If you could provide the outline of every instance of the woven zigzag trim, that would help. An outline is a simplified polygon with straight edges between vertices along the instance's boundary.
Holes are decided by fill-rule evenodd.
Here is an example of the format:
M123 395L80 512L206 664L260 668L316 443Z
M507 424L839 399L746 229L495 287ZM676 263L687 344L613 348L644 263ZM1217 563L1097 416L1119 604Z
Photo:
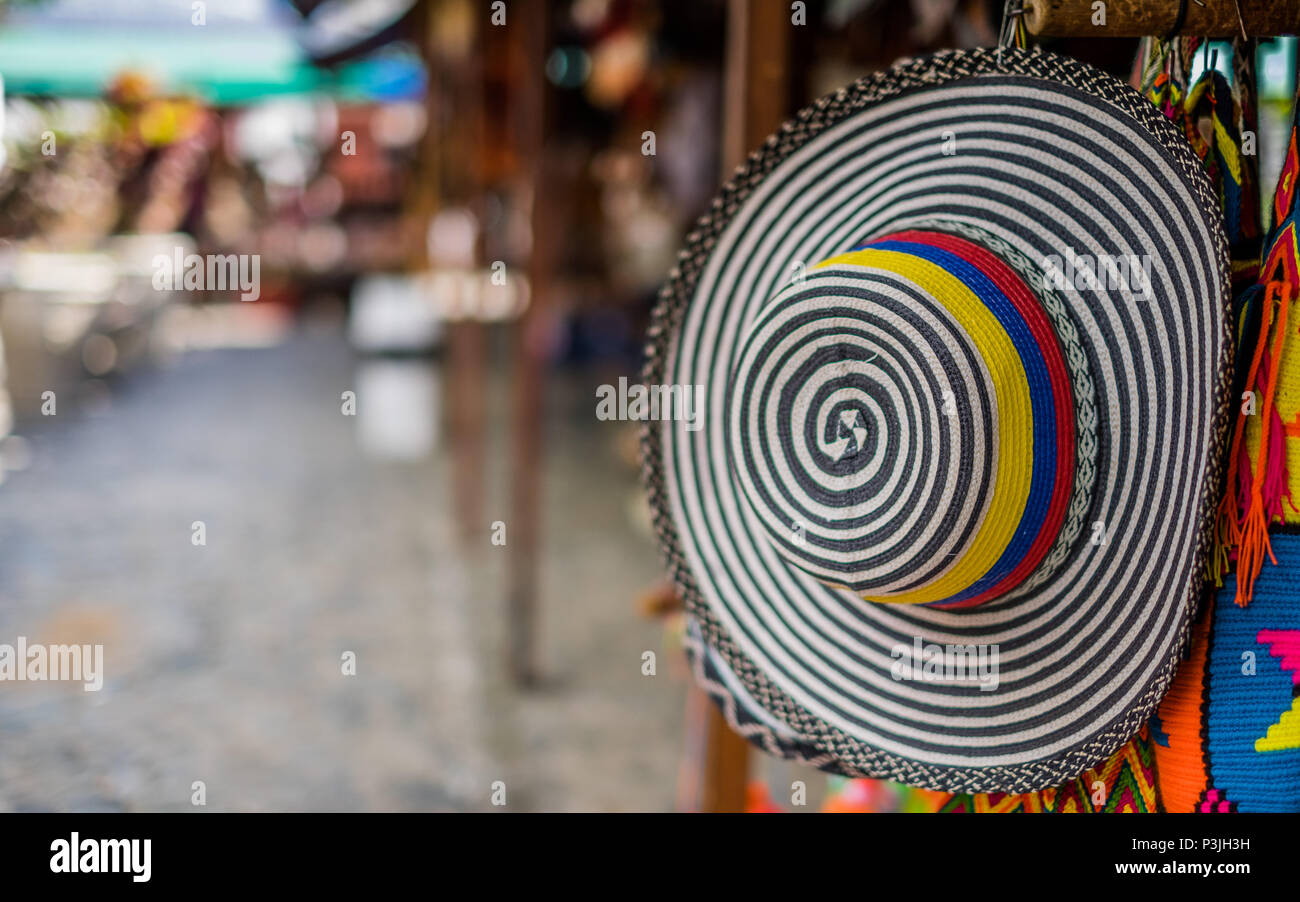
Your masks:
M818 752L808 745L779 735L771 727L750 717L741 717L738 701L730 688L710 675L706 663L707 650L699 637L688 627L683 641L696 683L717 705L730 728L736 733L773 756L820 769L831 768L834 772L837 762L832 754Z
M1225 337L1219 368L1223 374L1215 396L1213 458L1216 462L1198 505L1202 529L1196 552L1196 573L1185 595L1175 651L1147 691L1088 744L1049 759L988 768L955 768L925 764L871 747L807 712L756 668L712 614L692 575L674 525L662 473L663 456L659 431L651 423L642 427L642 477L650 499L654 524L668 571L689 611L699 620L704 635L750 692L756 702L837 760L826 768L850 776L870 776L948 792L1031 792L1065 783L1110 756L1145 723L1168 688L1190 634L1190 626L1211 541L1211 515L1217 503L1229 410L1232 361L1230 318L1226 303L1220 326ZM1056 54L1007 48L947 52L907 61L885 72L873 74L817 101L773 133L724 186L689 237L659 296L650 324L643 379L648 384L660 384L673 341L700 274L720 235L742 204L778 164L818 134L877 102L909 90L984 74L1019 75L1055 80L1104 100L1149 127L1193 192L1208 222L1221 217L1217 199L1196 155L1174 126L1128 85L1092 66ZM1225 299L1230 296L1227 239L1219 241L1215 259Z

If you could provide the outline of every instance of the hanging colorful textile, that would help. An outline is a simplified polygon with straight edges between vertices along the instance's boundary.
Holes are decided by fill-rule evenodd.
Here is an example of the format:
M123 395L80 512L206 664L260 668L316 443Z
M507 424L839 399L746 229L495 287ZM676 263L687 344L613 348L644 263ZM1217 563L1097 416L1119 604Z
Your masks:
M1290 308L1300 285L1300 247L1297 243L1297 175L1300 171L1300 158L1297 154L1297 130L1300 120L1293 115L1293 126L1273 205L1274 222L1256 284L1236 298L1238 398L1240 402L1229 451L1228 476L1216 526L1217 553L1213 557L1213 575L1220 584L1228 562L1236 561L1239 576L1234 600L1239 606L1248 604L1265 560L1275 561L1267 529L1278 523L1300 523L1299 493L1289 474L1300 474L1300 344L1294 324L1287 326Z
M949 813L1143 813L1157 811L1157 795L1153 753L1150 739L1145 730L1123 746L1103 764L1087 771L1078 778L1058 788L1023 794L958 794L950 796L939 811Z
M1278 566L1266 568L1255 584L1253 601L1246 608L1231 603L1236 590L1234 576L1204 610L1194 630L1189 654L1151 724L1162 808L1172 812L1300 812L1300 671L1300 536L1292 526L1271 536Z
M1300 506L1300 331L1293 306L1300 283L1300 253L1296 238L1299 116L1293 115L1293 126L1271 212L1274 222L1255 284L1236 296L1236 397L1240 399L1230 445L1225 491L1217 525L1219 548L1214 569L1223 586L1206 602L1194 629L1187 656L1151 724L1162 808L1175 812L1300 812ZM1237 573L1225 575L1234 560Z
M1234 290L1238 291L1256 281L1259 264L1261 232L1258 192L1257 132L1253 80L1254 42L1237 42L1234 55L1235 87L1214 68L1217 51L1207 57L1208 46L1202 38L1193 37L1167 42L1153 38L1143 40L1132 77L1133 84L1169 118L1179 125L1202 161L1220 200L1230 245ZM1190 89L1187 84L1187 71L1199 52L1206 70Z

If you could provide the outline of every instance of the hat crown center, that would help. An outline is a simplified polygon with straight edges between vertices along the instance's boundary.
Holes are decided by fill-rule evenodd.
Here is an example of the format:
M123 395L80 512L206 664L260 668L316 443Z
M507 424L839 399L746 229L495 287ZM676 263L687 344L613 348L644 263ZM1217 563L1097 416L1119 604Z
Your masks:
M730 459L743 493L773 546L786 560L825 583L848 588L871 601L970 604L1001 596L1019 585L1040 563L1056 537L1073 473L1073 427L1068 384L1052 383L1045 360L1061 356L1036 298L1023 286L1007 282L1008 267L986 250L952 235L914 230L885 237L819 264L777 293L749 326L733 371L727 424Z
M826 426L823 432L827 437L822 444L822 451L833 459L838 461L855 456L864 446L869 434L860 405L854 404L840 409L837 415L832 414L826 418Z

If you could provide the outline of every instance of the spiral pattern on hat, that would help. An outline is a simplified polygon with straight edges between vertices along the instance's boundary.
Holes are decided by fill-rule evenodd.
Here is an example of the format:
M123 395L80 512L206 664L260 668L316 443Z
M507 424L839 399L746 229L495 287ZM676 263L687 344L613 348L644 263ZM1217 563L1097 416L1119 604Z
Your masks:
M731 401L729 441L738 480L778 552L814 577L871 596L886 596L927 582L951 568L967 550L986 511L998 458L997 391L981 352L949 311L921 288L893 272L850 267L818 269L778 294L752 326L729 395Z

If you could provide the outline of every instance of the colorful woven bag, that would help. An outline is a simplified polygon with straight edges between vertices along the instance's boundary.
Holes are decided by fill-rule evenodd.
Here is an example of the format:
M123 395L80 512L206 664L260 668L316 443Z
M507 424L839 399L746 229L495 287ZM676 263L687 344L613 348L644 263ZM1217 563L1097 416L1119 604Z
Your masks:
M1127 743L1102 765L1088 770L1078 778L1058 788L1023 794L958 794L950 796L939 810L946 813L1144 813L1157 811L1157 792L1152 743L1144 731Z
M1294 130L1274 203L1274 229L1262 262L1255 159L1240 152L1242 128L1254 130L1252 46L1238 47L1238 93L1212 68L1188 91L1181 85L1182 62L1200 49L1197 39L1163 47L1147 42L1137 81L1144 94L1183 130L1217 191L1231 248L1234 287L1242 288L1234 303L1238 344L1234 398L1239 398L1224 499L1219 511L1218 549L1209 562L1210 575L1221 589L1210 592L1192 631L1186 660L1147 732L1135 738L1102 765L1057 789L1025 794L961 794L951 796L941 810L951 812L1218 811L1300 811L1300 702L1294 697L1300 679L1300 551L1300 488L1300 338L1295 338L1297 317L1287 317L1300 270L1296 236L1296 190L1300 164ZM1229 572L1234 564L1246 568L1241 590ZM1257 576L1265 556L1277 563Z
M1236 304L1238 409L1230 448L1224 498L1219 511L1218 531L1219 550L1212 565L1223 586L1206 601L1194 629L1187 657L1151 725L1162 807L1173 812L1300 812L1300 568L1300 375L1300 318L1293 309L1300 280L1300 258L1297 241L1297 176L1300 172L1296 119L1274 202L1272 229L1256 285L1239 295ZM1223 578L1223 572L1234 565L1237 572Z
M1204 611L1194 633L1191 652L1151 724L1162 808L1175 812L1300 812L1300 698L1295 693L1300 681L1300 534L1276 531L1270 538L1277 563L1263 568L1248 606L1235 605L1236 579L1231 577Z

